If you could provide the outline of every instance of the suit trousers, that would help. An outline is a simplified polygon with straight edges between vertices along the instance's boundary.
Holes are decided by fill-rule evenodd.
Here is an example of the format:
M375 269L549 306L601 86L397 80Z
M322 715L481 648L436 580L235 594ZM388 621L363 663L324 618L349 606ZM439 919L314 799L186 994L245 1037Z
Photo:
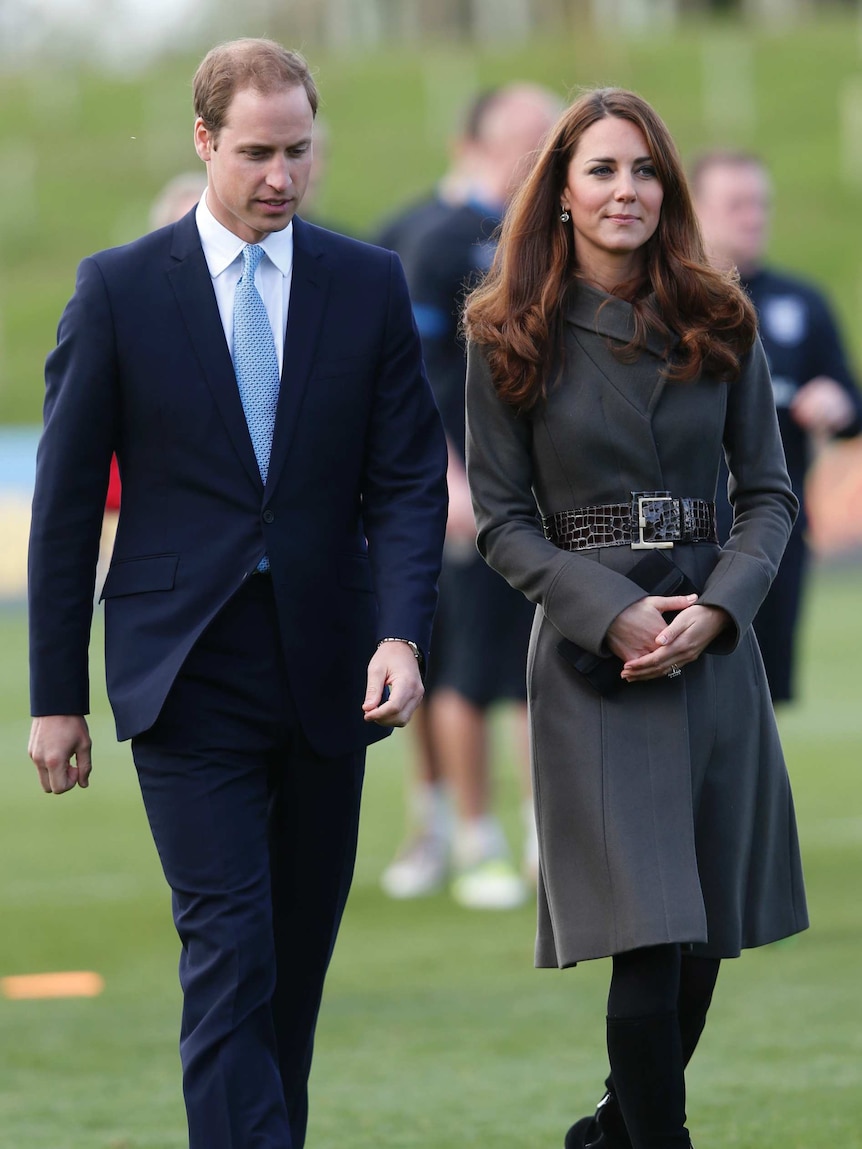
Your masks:
M307 1084L322 987L353 875L365 754L326 759L314 754L303 736L288 687L270 576L254 574L214 619L190 653L153 728L133 740L132 748L148 819L173 899L173 917L181 942L180 977L184 998L180 1045L190 1149L302 1149L307 1125Z

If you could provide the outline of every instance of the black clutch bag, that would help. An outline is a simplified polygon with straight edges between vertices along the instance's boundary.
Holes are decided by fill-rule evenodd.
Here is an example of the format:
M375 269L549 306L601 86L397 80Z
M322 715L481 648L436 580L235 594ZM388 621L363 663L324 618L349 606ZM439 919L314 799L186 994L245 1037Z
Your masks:
M642 558L626 576L650 595L667 596L698 593L697 589L690 580L662 550L653 550ZM624 662L614 655L599 656L567 639L563 638L557 644L558 653L599 693L606 696L614 694L625 684L620 675ZM668 614L664 616L669 622L674 615Z

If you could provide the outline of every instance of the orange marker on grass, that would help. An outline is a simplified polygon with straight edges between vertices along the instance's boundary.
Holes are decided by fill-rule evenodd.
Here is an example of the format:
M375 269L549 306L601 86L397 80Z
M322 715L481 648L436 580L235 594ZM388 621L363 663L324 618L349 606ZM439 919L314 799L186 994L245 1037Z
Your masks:
M17 1000L77 997L96 997L104 990L104 979L97 973L90 971L71 971L25 975L11 976L0 978L0 994L8 999Z

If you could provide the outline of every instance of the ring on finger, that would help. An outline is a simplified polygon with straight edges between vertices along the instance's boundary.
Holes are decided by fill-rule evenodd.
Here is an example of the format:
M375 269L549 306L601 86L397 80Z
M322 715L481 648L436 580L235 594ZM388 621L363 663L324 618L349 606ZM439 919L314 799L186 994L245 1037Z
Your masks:
M682 675L682 669L675 663L671 665L670 670L666 672L666 676L670 679L674 679Z

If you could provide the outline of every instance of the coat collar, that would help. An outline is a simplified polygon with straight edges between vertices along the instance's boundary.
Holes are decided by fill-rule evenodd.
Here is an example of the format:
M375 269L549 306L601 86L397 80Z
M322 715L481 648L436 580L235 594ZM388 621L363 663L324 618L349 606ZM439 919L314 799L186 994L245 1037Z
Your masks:
M582 281L576 281L567 295L565 306L565 320L576 327L623 344L629 343L635 335L634 311L631 303ZM677 342L675 335L669 343L659 332L647 331L646 350L664 359Z

